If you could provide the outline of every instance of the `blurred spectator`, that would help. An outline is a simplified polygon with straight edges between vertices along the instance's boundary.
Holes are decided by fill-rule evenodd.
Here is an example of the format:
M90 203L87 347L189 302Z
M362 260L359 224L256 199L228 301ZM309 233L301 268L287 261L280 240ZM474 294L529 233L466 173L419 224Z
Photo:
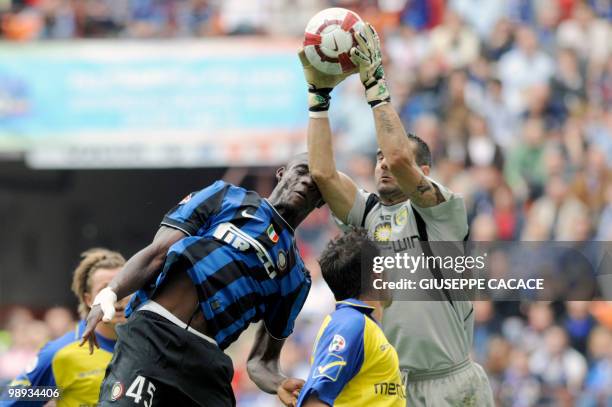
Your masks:
M529 363L531 371L541 378L546 389L552 393L548 395L555 400L558 395L554 393L560 389L566 389L575 394L581 389L587 370L587 366L585 358L577 351L569 346L566 332L560 326L553 326L546 331L544 343L536 349L530 359Z
M470 108L476 111L486 119L488 128L490 129L492 137L499 146L506 150L513 144L516 129L515 129L517 118L510 110L504 101L502 83L499 79L489 79L486 84L484 91L481 98L472 98Z
M468 120L468 135L466 153L466 167L492 166L500 170L503 169L503 154L501 148L491 137L488 130L486 122L482 116L472 113Z
M489 214L484 213L475 217L471 224L471 240L477 242L492 242L496 240L498 236L497 229L494 218Z
M446 140L449 145L449 149L452 148L464 150L467 135L468 119L470 112L466 99L467 74L462 70L455 70L449 74L445 90L444 101L441 105L441 109L440 113L445 123ZM453 153L449 151L449 155L452 157ZM465 159L464 152L461 158ZM452 143L455 147L451 147Z
M492 339L501 328L499 319L495 315L493 305L490 301L473 301L474 311L474 338L475 360L479 363L484 363L486 360L486 356L489 355L489 347Z
M506 18L502 18L496 23L492 32L484 44L485 48L484 52L488 59L495 61L497 61L505 54L510 51L514 43L514 31L511 22Z
M611 33L609 23L602 19L597 18L592 9L585 1L575 1L575 5L573 9L571 18L561 23L557 32L558 42L559 46L571 48L580 56L583 61L588 61L592 64L598 65L603 63L610 54L610 39Z
M506 0L450 0L449 7L462 17L469 25L473 27L480 38L487 38L493 29L496 23L506 14L508 1Z
M586 99L586 88L576 55L571 49L562 49L557 53L556 72L552 79L551 84L552 93L551 97L551 101L556 104L556 108L562 111L564 115L575 111L580 108Z
M23 8L1 15L0 25L3 36L10 40L21 41L31 40L37 38L40 34L44 24L40 10L29 8Z
M418 30L422 30L434 27L441 22L444 7L442 0L406 0L404 10L400 13L400 17L402 24L410 26Z
M67 307L54 307L47 310L44 315L43 320L48 325L51 340L58 338L74 328L75 324L72 312Z
M12 320L9 331L12 341L10 348L0 356L0 382L11 380L22 372L25 366L28 366L36 357L38 349L46 342L50 339L50 333L48 327L44 322L27 318L25 315Z
M596 322L589 312L590 303L586 301L568 301L565 303L566 307L566 316L563 322L563 325L567 332L569 337L570 345L583 354L586 354L588 337L595 326Z
M596 240L612 240L612 183L608 183L604 188L605 195L605 206L601 213L599 221L599 226L596 238Z
M477 37L470 28L463 23L460 16L449 9L446 13L443 23L431 31L431 50L442 65L448 69L464 68L470 63L477 58L479 51L479 42Z
M219 11L220 23L224 32L230 35L237 35L260 34L265 33L268 21L267 18L270 12L271 0L254 0L246 2L239 0L226 0L221 2Z
M537 219L537 223L548 236L545 240L570 241L577 240L574 234L574 225L582 218L587 216L587 210L586 206L571 194L566 181L560 176L554 176L549 179L544 196L535 201L528 213L527 218L527 222Z
M520 345L520 347L530 353L540 348L544 347L544 333L554 324L554 314L552 308L548 303L542 302L540 303L536 302L528 305L527 312L527 326L523 327L519 337L514 338Z
M556 49L556 32L557 26L560 20L560 9L559 2L555 1L541 0L536 0L534 5L535 11L535 30L539 43L545 52L552 54Z
M504 170L505 178L515 194L519 197L524 198L537 196L541 194L545 181L544 153L545 131L543 121L536 119L529 119L523 125L520 143L515 144L513 148L509 151Z
M425 35L420 34L410 26L400 26L395 29L387 33L384 45L385 50L390 57L392 64L391 69L397 69L397 74L392 77L403 75L410 75L410 70L417 69L420 64L429 52L429 37Z
M530 86L547 83L554 73L554 64L550 57L539 49L536 35L532 29L526 26L523 26L517 29L517 47L506 54L499 60L499 76L504 86L506 102L511 110L515 113L520 113L525 107L527 103L524 93Z
M505 373L505 376L501 385L498 398L503 406L514 406L519 407L536 405L540 397L541 391L540 382L530 370L528 356L526 352L520 349L516 349L511 352L510 358L510 364Z
M612 389L609 384L612 383L612 331L603 327L595 327L591 333L588 344L588 351L590 368L587 375L584 386L585 390L579 404L581 406L586 406L609 405L612 400Z
M511 189L506 185L501 185L495 189L493 197L493 214L497 232L497 238L500 240L515 240L520 233L522 220L520 209L515 202L513 198Z
M216 29L215 25L216 21L216 14L210 0L190 0L179 6L177 13L177 29L180 34L186 36L192 35L197 37L201 37L214 34Z
M404 123L409 123L416 119L419 115L426 114L438 114L440 110L441 106L443 83L442 73L439 65L434 58L429 57L423 60L416 73L416 79L409 97L404 106L400 108L400 115Z

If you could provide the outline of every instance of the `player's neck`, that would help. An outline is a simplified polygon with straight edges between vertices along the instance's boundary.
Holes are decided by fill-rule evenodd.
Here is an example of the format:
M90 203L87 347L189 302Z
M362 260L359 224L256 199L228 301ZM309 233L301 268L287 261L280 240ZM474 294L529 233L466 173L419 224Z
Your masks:
M96 326L95 332L106 338L111 340L115 340L117 339L117 335L115 329L115 325L105 323L101 323Z
M373 300L360 300L362 301L369 306L374 307L374 312L373 310L372 315L379 323L382 319L383 311L383 306L381 301Z
M387 194L380 194L380 199L382 204L387 206L391 206L396 204L405 202L409 199L407 195L400 191L399 191Z
M273 194L267 198L270 203L274 208L289 225L294 229L304 220L305 216L286 206Z

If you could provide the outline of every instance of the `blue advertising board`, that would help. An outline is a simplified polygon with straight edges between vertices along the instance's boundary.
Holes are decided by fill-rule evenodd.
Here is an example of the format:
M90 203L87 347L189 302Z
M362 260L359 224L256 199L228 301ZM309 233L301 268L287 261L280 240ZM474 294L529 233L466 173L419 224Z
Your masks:
M194 41L109 41L45 42L33 44L0 43L0 150L36 151L38 155L81 146L139 146L145 149L154 146L209 146L208 151L223 155L214 158L223 162L243 142L257 139L267 149L278 147L288 151L294 149L290 144L303 141L303 134L307 119L304 80L295 52L300 45L294 41L274 42L252 39L221 39ZM247 161L254 163L267 158L252 156Z

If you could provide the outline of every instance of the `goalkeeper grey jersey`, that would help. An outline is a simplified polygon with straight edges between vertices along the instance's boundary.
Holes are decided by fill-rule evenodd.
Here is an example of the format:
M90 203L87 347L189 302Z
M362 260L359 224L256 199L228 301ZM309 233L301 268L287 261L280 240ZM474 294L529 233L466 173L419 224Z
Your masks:
M451 368L469 358L473 334L473 309L470 301L406 301L396 300L384 311L383 322L383 329L390 343L394 345L398 353L402 370L413 373ZM468 232L466 209L462 198L436 183L446 201L431 208L419 208L408 200L391 206L381 204L377 195L358 190L354 204L348 216L348 223L355 226L365 227L372 238L377 241L394 241L393 247L396 252L408 251L411 255L419 255L424 252L419 243L419 232L414 210L425 224L428 241L463 241Z

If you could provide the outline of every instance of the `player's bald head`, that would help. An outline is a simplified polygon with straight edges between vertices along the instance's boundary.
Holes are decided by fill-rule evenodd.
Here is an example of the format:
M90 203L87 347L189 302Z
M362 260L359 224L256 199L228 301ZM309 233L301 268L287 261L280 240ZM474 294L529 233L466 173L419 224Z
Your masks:
M308 152L305 152L297 154L290 158L286 165L286 168L290 168L295 165L304 164L308 165Z

